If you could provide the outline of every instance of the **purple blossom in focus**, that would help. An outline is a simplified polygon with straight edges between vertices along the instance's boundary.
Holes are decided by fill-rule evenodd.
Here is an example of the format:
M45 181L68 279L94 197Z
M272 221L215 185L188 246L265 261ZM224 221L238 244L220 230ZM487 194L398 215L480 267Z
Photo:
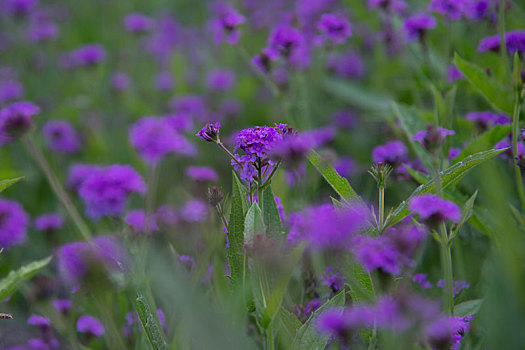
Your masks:
M457 223L461 217L461 212L459 207L454 203L432 194L425 194L412 199L409 204L409 210L420 216L421 219L432 224L450 220Z
M218 123L213 123L207 124L195 135L199 137L203 140L209 142L220 142L219 133L221 126L221 124L217 122Z
M29 216L21 205L14 201L0 198L0 247L8 248L12 246L21 244L25 241L29 222Z
M44 125L42 131L48 148L59 153L68 154L75 153L79 151L81 147L81 140L80 136L74 128L68 121L62 120L49 120Z
M78 332L86 334L90 336L98 337L102 336L105 332L104 326L102 324L98 319L90 315L85 314L79 317L76 324L76 328Z
M56 213L51 213L47 214L44 214L36 218L34 224L37 230L49 233L58 230L62 228L64 224L64 219L60 214Z
M89 217L96 219L106 216L118 216L123 212L127 199L131 193L135 192L143 194L146 190L146 186L142 178L131 166L125 165L113 165L109 166L92 169L91 172L82 183L78 191L80 196L86 205L86 210Z

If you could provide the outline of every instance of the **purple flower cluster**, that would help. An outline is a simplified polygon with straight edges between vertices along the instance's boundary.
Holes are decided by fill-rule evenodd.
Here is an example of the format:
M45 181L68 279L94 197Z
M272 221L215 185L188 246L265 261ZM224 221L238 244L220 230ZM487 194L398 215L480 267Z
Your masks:
M131 143L145 161L150 164L156 164L167 155L174 152L187 155L191 155L195 153L195 148L187 139L171 126L170 122L163 118L151 117L144 117L135 123L130 130L130 139Z
M312 248L324 249L349 250L356 235L369 227L369 214L366 208L358 204L339 209L334 208L332 204L326 204L308 208L302 211L291 214L289 219L290 227L290 232L287 238L289 244L296 244L300 241L304 240L308 242Z
M32 117L40 112L40 108L31 102L25 101L15 102L8 105L0 110L0 145L12 141L21 136L29 130L32 124Z
M143 14L134 12L136 13L130 13L124 17L124 25L127 31L132 32L130 33L137 34L147 32L153 28L154 22L151 18Z
M60 249L58 253L58 269L63 279L67 282L75 285L83 281L93 270L98 271L101 265L113 272L123 271L127 264L127 257L119 242L115 237L109 236L98 236L89 243L85 242L75 242L64 244Z
M418 13L406 19L404 23L404 28L407 34L409 40L423 40L426 33L430 30L436 28L436 21L434 17L430 15L422 13Z
M211 23L211 27L213 32L213 37L216 44L223 42L231 45L235 45L239 42L240 36L240 31L239 27L245 22L245 17L240 14L236 10L225 3L221 2L217 3L213 11L214 16Z
M452 130L449 130L441 127L437 127L433 125L429 124L425 130L419 131L414 135L412 139L420 143L426 149L430 151L434 151L438 149L444 142L446 136L454 135L456 133Z
M144 210L132 210L127 214L125 218L125 222L132 228L134 232L139 233L146 233L147 231L151 232L158 231L159 229L155 215L152 215L146 227L147 220L146 222L146 214Z
M345 52L339 53L341 52L330 53L327 58L326 63L326 68L331 72L339 77L343 78L356 79L361 79L365 74L366 68L365 64L363 60L359 54L355 52L350 50Z
M268 40L269 46L269 50L274 50L267 56L269 57L276 56L276 52L293 66L302 68L308 65L309 61L309 49L306 44L306 40L302 32L288 24L282 24L272 31Z
M111 84L113 88L114 89L119 92L123 92L128 90L132 85L133 83L130 76L127 73L123 72L116 72L112 75L111 80Z
M481 111L477 112L471 112L467 113L465 117L469 120L473 122L477 125L483 130L486 130L490 127L497 125L503 125L510 124L511 122L510 118L504 114L495 113L491 111Z
M24 88L22 84L15 79L11 77L0 80L0 104L4 104L6 102L18 99L22 97L24 93Z
M233 88L235 84L236 80L235 75L232 71L228 70L220 69L216 69L208 73L207 80L207 86L211 91L220 92L227 91Z
M218 182L218 175L216 171L212 167L204 166L189 166L186 170L186 175L196 181L201 182Z
M395 168L408 160L408 151L403 142L399 141L392 141L383 145L377 146L373 149L372 154L372 158L374 163L385 163Z
M103 324L96 318L90 315L86 314L79 317L77 321L76 326L78 332L83 333L91 337L99 337L105 334L105 330Z
M519 55L525 51L525 30L513 30L505 33L505 38L504 38L507 50L509 54L513 54L518 51ZM499 34L491 36L482 39L478 46L478 52L484 52L489 51L498 52L500 48L501 43Z
M29 222L29 216L20 204L14 201L4 199L0 199L0 247L8 248L12 246L21 244L25 241Z
M56 39L58 36L58 28L57 24L53 21L47 13L41 11L34 14L31 18L27 32L27 34L30 40L36 42L40 42L52 40Z
M70 174L70 185L77 185L79 195L85 201L87 213L91 218L98 219L104 216L117 216L121 214L124 209L128 196L133 192L142 193L146 192L146 186L142 178L131 166L125 165L114 165L102 167L88 165L79 167L73 168Z
M56 213L47 213L49 214L44 214L36 218L34 224L35 228L40 231L47 233L51 233L58 230L62 228L64 224L64 219L60 214Z
M7 14L14 17L23 17L28 15L36 8L38 4L38 0L5 0L0 3L0 8Z
M424 221L432 225L449 220L457 223L461 217L461 210L455 203L448 201L432 194L425 194L412 199L409 204L409 210L418 215Z
M343 44L352 34L350 22L345 18L339 15L335 14L323 14L320 20L317 25L317 28L320 34L316 39L316 44L323 44L326 42L337 45Z
M190 199L184 204L180 210L180 218L186 222L191 223L203 222L208 218L209 210L208 205L205 201L198 199Z
M69 154L78 152L81 147L81 140L80 136L74 128L68 121L62 120L50 120L44 124L42 131L48 148L59 153Z
M62 57L61 61L62 67L66 68L70 68L87 67L94 66L100 63L105 60L106 56L106 51L102 45L98 44L88 44L79 47L69 52L65 53Z

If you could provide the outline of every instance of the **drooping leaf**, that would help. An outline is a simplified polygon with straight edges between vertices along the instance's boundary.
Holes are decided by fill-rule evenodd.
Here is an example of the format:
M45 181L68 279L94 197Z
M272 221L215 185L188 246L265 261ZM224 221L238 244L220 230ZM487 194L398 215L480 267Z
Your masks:
M485 71L480 67L463 59L456 52L454 60L454 63L459 70L463 73L469 82L492 106L492 107L501 112L511 115L513 111L513 100L512 93L509 93L500 83L489 77Z
M339 196L343 199L347 201L356 200L360 199L356 192L351 186L346 178L341 177L334 168L321 159L320 155L316 151L311 151L308 157L310 162Z
M244 187L238 178L235 172L233 173L231 205L230 218L228 228L228 236L229 242L228 257L231 273L231 277L232 285L235 287L244 285L245 274L247 270L244 247L244 229L245 215L248 209L247 202L245 194Z
M454 306L454 315L458 317L462 317L475 315L478 311L483 303L483 299L473 299L475 300L466 301Z
M497 125L473 139L468 144L450 164L454 164L462 160L471 155L493 147L511 132L511 125Z
M262 209L263 219L266 229L268 236L273 237L280 237L283 232L281 220L275 199L272 189L270 184L263 192Z
M501 149L497 150L493 149L488 151L480 152L468 157L462 161L453 165L440 173L441 177L441 185L442 189L455 185L466 175L469 170L505 151L507 149ZM398 206L387 219L385 224L388 228L402 220L410 214L407 208L407 206L411 199L422 194L435 192L435 188L434 179L420 186L411 194L409 198L398 205Z
M0 300L2 300L14 293L22 282L31 278L42 269L51 261L52 256L39 260L23 266L17 270L10 272L7 277L6 277L0 281Z
M148 304L143 296L139 292L135 302L135 307L140 321L142 325L147 337L152 350L167 350L168 346L166 342L161 328L159 324L158 320L153 314Z
M316 310L312 314L304 324L298 330L291 349L298 350L308 349L317 350L325 349L328 339L328 338L320 334L317 330L317 321L319 317L325 310L336 307L343 307L345 303L345 291L341 290L337 295L327 301Z
M17 177L17 178L2 180L0 182L0 192L4 191L4 190L13 185L22 179L24 178L22 177Z

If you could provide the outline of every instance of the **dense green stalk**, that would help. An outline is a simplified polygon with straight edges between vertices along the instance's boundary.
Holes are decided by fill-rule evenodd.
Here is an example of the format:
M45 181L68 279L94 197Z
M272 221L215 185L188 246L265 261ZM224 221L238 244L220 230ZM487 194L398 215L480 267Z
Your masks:
M516 88L515 97L515 101L513 113L512 130L512 140L513 138L512 149L513 156L515 160L518 155L518 136L520 131L519 128L519 123L521 107L521 101L520 92L518 88ZM525 194L523 182L523 178L521 173L521 169L517 162L515 164L515 171L516 183L518 190L519 195L522 209L525 213Z
M36 161L46 177L52 189L59 200L64 207L85 240L90 241L92 236L89 228L77 210L69 196L52 170L50 165L42 152L36 147L28 136L24 136L22 140L33 157Z
M384 186L380 186L379 189L379 205L378 203L379 211L379 231L382 232L384 225Z

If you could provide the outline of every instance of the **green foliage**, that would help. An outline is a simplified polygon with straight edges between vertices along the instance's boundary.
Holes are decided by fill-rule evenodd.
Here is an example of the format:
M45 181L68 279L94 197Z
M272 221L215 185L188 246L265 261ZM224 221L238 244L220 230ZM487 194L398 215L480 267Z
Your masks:
M18 288L22 282L29 279L45 267L51 260L52 256L39 260L23 266L17 270L10 272L7 277L6 277L0 281L0 301L8 297L14 293Z
M462 317L475 315L478 311L483 303L483 299L473 299L475 300L471 300L463 302L459 304L454 307L454 312L455 316Z
M23 177L17 177L17 178L2 180L0 182L0 192L1 192L13 185L19 181L23 179Z
M245 240L244 237L244 231L245 215L248 210L248 206L244 187L235 172L233 172L231 206L228 235L229 241L228 256L231 272L231 278L233 286L240 286L244 285L247 268L244 247Z
M494 146L511 132L511 125L496 125L490 129L470 141L468 145L463 149L456 158L454 158L451 164L454 164L464 159L469 156L482 151L493 148Z
M266 231L269 237L273 237L275 238L282 237L283 231L281 220L273 192L271 186L269 186L263 190L262 207L262 212L265 228L266 226Z
M164 336L158 320L156 316L152 313L151 309L148 304L144 297L139 293L135 301L135 307L140 321L145 332L152 350L167 350L168 346L164 338Z
M244 243L251 243L251 242L256 234L264 234L266 230L265 225L262 218L262 213L257 202L253 202L251 206L246 214L244 226L244 234L243 232L244 239Z

